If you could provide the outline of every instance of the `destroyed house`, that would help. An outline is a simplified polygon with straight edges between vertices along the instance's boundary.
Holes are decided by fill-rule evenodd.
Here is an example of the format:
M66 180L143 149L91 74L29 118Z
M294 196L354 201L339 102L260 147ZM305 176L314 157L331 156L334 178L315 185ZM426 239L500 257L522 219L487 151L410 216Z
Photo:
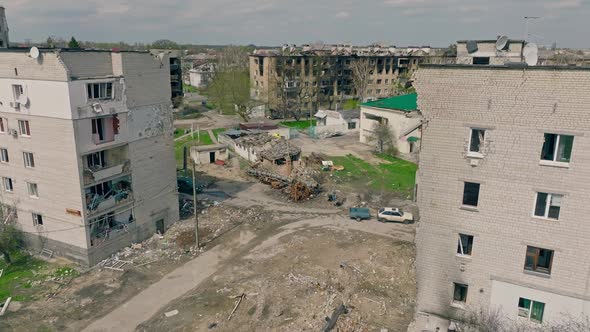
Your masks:
M144 52L118 52L76 49L45 49L9 48L0 50L0 148L1 154L0 175L3 179L2 203L16 207L16 225L24 232L28 245L35 250L51 252L86 265L93 265L129 244L145 239L158 230L162 232L178 218L178 209L172 135L172 115L170 107L170 77L168 55L160 57Z

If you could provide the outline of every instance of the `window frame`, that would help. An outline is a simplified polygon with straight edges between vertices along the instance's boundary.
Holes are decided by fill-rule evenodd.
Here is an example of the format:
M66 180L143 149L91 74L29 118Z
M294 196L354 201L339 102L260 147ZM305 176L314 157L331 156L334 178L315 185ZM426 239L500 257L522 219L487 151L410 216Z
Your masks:
M469 286L466 284L459 283L455 282L453 282L453 293L452 304L457 306L461 306L462 307L466 305L467 301L468 294L468 290ZM464 288L464 294L462 294L463 299L457 300L456 298L458 286L460 288Z
M474 182L468 181L464 181L463 184L463 190L462 205L463 207L472 208L478 208L479 204L481 187L481 183ZM468 184L472 184L477 185L477 194L475 198L476 202L475 203L477 204L474 205L466 203L466 196L467 188Z
M30 198L39 198L38 184L32 182L26 181L27 188L28 192ZM32 190L30 189L34 188L34 190ZM33 193L31 192L33 191Z
M535 192L535 198L533 212L533 217L536 218L551 220L559 220L561 212L561 208L563 204L563 200L564 196L563 194L559 194L546 192ZM557 218L550 217L550 213L552 205L551 205L554 196L559 197L560 201L558 206L554 205L560 209L557 212ZM537 212L538 201L541 194L546 195L543 212L543 215L538 215Z
M541 248L533 246L528 246L527 244L525 255L524 270L530 272L537 273L549 276L551 275L555 251L551 249ZM550 255L548 265L548 267L539 267L539 259L542 250L547 251ZM529 267L527 263L528 258L531 257L533 261L531 266Z
M114 95L113 82L93 82L86 84L86 96L88 101L101 100L114 100ZM108 93L110 89L110 94Z
M11 193L14 192L14 184L12 178L8 177L2 177L3 187L4 191L7 192ZM6 185L9 184L9 186ZM11 188L8 188L9 187Z
M38 213L32 212L33 225L35 226L44 225L43 218L43 216L42 215Z
M3 147L1 148L0 149L0 163L5 163L5 164L9 163L10 158L9 157L8 149Z
M541 155L540 159L541 163L553 163L565 165L569 165L571 161L575 137L574 135L551 133L543 133L543 143L541 149ZM560 149L560 144L562 140L562 137L571 137L571 145L569 153L568 160L566 161L558 160L558 153ZM556 137L552 151L552 159L544 159L545 149L545 145L547 142L547 135L552 135L556 136ZM563 150L567 147L564 145Z
M12 84L12 90L14 101L19 101L20 98L23 94L24 96L24 88L22 84Z
M528 320L539 324L543 322L544 311L546 304L546 303L529 299L523 297L519 297L518 306L518 317L524 318ZM542 305L542 310L540 320L533 318L533 309L536 303ZM521 300L528 301L528 308L521 306ZM526 314L524 315L520 314L522 313Z
M468 155L471 156L483 157L483 149L485 145L486 133L486 129L483 128L471 127L469 133L468 151ZM478 139L480 140L479 144L478 148L479 147L478 151L472 151L472 146L474 134L475 131L479 132L480 130L484 134L480 137L478 134Z
M458 235L458 245L456 255L460 257L472 257L474 240L474 236L472 235L460 233ZM469 241L467 245L466 245L470 252L466 253L465 252L465 248L462 237L467 237L468 242L470 239L470 244Z
M30 122L31 121L27 120L19 119L18 122L19 131L19 135L23 137L31 137Z
M0 134L6 134L8 131L8 122L6 118L2 117L0 117Z
M35 162L34 153L26 151L23 151L23 157L24 167L27 168L35 168Z

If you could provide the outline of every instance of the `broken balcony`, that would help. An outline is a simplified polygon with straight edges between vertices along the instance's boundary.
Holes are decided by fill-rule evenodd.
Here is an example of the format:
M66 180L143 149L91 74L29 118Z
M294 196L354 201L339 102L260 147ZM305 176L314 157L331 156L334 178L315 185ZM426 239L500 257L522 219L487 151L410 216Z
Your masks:
M117 114L109 116L91 119L92 123L92 138L93 142L97 145L106 143L114 141L116 137L119 133L119 120Z
M120 147L94 152L82 157L84 168L84 185L89 185L93 183L102 181L107 179L129 171L130 164L128 158L128 145L120 146Z
M88 225L90 238L90 244L93 248L101 245L109 240L115 239L130 233L136 225L132 210L130 209L126 209L122 211L113 211L99 216L90 220Z
M123 176L118 178L102 182L85 189L85 198L88 215L96 215L100 213L104 213L125 204L131 203L133 199L133 193L131 187L131 176Z

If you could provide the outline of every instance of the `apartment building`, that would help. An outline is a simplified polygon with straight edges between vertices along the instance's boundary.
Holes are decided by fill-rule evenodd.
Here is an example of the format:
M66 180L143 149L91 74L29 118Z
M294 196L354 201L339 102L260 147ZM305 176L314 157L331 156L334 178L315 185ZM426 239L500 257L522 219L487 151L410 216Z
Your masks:
M270 108L281 108L276 101L276 89L282 89L284 84L286 89L291 89L295 95L301 95L305 97L301 107L306 110L315 110L317 104L331 109L336 108L336 104L357 95L353 83L353 63L360 60L367 60L371 67L365 101L373 100L387 97L393 94L399 78L409 78L413 72L417 69L419 64L429 59L429 54L436 55L437 61L441 63L454 62L455 56L446 54L438 49L427 47L414 47L405 49L375 45L366 47L354 47L350 45L318 45L314 46L306 45L299 47L285 45L282 49L267 49L255 51L249 58L250 75L253 98L269 104ZM285 80L281 75L287 72L289 77Z
M184 96L183 87L183 80L182 63L181 58L183 54L181 50L157 49L151 49L150 53L159 57L162 58L166 55L169 62L169 71L170 75L169 79L170 85L170 97L173 102L175 98Z
M168 56L158 57L145 52L122 52L57 49L37 50L0 48L0 176L2 180L0 196L2 203L15 209L18 227L24 231L28 243L38 250L44 249L87 265L93 265L123 247L151 236L157 231L164 232L169 225L179 219L172 134L172 113L170 107L170 70Z
M526 324L542 324L561 319L565 313L577 317L590 314L590 258L582 253L590 248L588 237L590 233L588 194L590 183L590 118L588 113L590 80L590 69L578 67L538 67L443 65L422 66L415 76L415 85L419 97L418 106L424 117L420 163L417 181L417 199L421 216L417 232L417 275L418 289L416 331L445 331L456 328L453 318L478 309L500 310L507 318Z

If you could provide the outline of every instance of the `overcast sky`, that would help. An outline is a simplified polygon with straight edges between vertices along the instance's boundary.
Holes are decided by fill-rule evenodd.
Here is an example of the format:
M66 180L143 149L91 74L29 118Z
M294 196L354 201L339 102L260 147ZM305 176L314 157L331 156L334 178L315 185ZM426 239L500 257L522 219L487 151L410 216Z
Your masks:
M313 42L367 44L374 42L384 42L400 46L419 45L446 46L459 39L493 39L499 34L505 34L512 38L522 38L525 30L524 16L541 16L539 20L531 21L529 30L532 39L542 45L549 45L555 41L562 47L590 47L590 39L587 34L590 29L590 0L291 0L4 0L12 41L28 40L43 41L50 35L68 38L73 35L80 40L107 41L148 42L160 39L169 39L183 43L206 44L240 44L277 45L288 43L300 44Z

